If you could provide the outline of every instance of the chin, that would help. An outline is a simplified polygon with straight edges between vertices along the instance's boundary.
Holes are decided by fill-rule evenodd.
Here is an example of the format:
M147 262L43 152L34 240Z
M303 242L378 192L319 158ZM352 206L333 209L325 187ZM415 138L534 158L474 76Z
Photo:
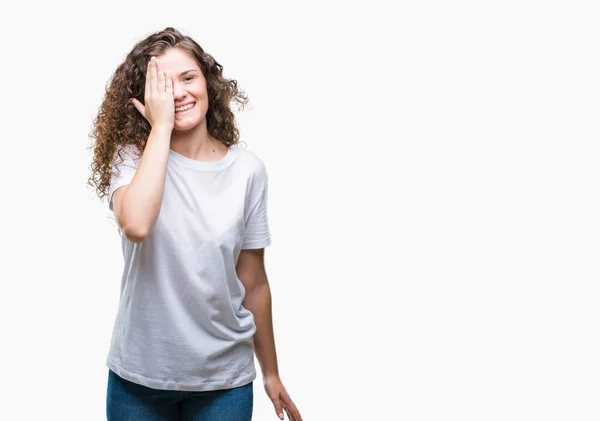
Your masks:
M183 121L179 122L175 121L174 126L174 130L177 131L188 131L193 129L200 125L201 121L202 120L195 120L191 121Z

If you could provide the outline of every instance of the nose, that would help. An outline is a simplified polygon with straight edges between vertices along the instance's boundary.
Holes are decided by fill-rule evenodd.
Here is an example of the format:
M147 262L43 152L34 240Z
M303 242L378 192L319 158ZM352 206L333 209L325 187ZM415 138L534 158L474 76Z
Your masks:
M174 98L175 100L179 100L185 97L187 94L182 84L178 82L174 82L173 85L173 90Z

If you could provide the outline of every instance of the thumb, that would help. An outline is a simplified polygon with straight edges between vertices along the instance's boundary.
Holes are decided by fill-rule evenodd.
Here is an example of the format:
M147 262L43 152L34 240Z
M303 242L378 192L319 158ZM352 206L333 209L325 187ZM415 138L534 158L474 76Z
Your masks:
M280 399L276 399L273 403L274 403L274 405L276 413L281 420L284 420L283 409Z
M137 109L144 118L146 118L145 111L145 107L141 102L134 98L131 98L131 101L136 109Z

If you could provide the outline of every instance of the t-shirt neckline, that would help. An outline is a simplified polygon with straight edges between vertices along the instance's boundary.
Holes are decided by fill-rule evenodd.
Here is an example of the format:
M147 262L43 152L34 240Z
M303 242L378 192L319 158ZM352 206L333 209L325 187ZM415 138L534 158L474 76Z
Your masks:
M228 166L234 159L236 145L228 146L226 155L218 161L200 161L189 158L178 153L171 149L169 149L169 155L170 159L189 168L204 171L214 171L222 169Z

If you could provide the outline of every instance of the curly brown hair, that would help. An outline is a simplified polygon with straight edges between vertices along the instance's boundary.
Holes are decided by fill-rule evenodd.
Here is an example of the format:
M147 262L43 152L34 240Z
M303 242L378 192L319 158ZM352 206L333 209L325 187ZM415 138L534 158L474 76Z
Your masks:
M152 34L136 44L106 84L104 99L94 120L92 130L89 135L92 140L93 161L90 167L92 174L89 178L87 184L95 189L97 195L101 200L107 197L115 154L123 161L122 150L128 145L134 146L140 156L143 152L151 129L149 122L139 113L130 100L136 97L143 105L147 66L152 56L158 56L173 48L178 48L186 52L196 60L206 80L209 106L206 114L207 130L212 137L229 146L239 143L239 131L236 126L235 117L230 106L233 102L237 103L238 110L242 110L248 101L246 94L239 88L236 80L223 78L223 67L192 38L171 27Z

